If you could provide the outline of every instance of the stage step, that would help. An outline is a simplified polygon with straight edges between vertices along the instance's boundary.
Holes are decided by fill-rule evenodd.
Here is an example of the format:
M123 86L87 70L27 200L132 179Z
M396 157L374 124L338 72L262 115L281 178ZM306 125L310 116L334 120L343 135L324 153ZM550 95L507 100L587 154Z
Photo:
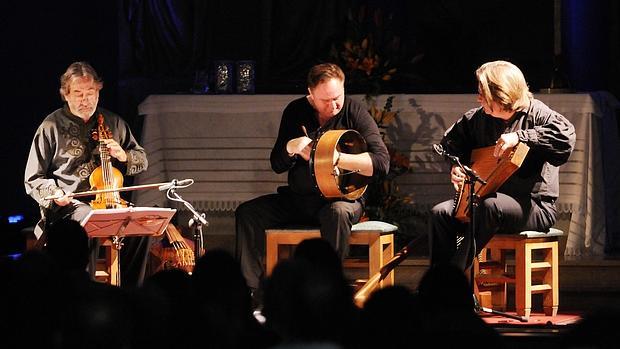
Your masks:
M588 257L574 258L570 260L560 257L560 291L565 292L599 292L608 293L620 292L620 259L616 259L597 257ZM424 272L429 268L428 256L412 255L396 267L395 273L396 283L413 289L417 288L418 283ZM220 234L205 234L205 248L222 248L234 254L234 235ZM365 269L359 268L361 256L345 263L345 270L351 280L368 278L368 275L364 275Z

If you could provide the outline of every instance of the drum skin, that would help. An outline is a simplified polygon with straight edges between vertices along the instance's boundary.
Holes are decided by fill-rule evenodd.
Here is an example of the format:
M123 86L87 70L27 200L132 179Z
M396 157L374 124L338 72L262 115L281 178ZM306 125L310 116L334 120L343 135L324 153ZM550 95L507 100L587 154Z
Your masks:
M333 165L333 161L334 151L351 154L357 154L365 152L368 148L364 139L356 130L330 130L320 135L317 141L315 141L311 152L309 164L312 175L316 185L324 197L328 199L342 199L355 200L362 196L366 189L370 178L359 174L359 171L351 171L338 168Z

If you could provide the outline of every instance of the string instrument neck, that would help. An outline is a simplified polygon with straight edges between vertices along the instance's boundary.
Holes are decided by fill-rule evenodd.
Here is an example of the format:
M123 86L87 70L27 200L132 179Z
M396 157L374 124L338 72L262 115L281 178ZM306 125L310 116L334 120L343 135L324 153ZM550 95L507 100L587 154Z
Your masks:
M111 156L105 140L112 139L112 134L108 126L105 125L103 114L99 114L97 118L97 131L93 133L93 138L98 141L98 145L100 157L101 165L92 172L89 180L91 187L100 190L106 190L120 188L123 186L123 176L121 172L112 166ZM97 194L95 199L89 204L95 209L103 209L127 207L127 202L121 198L119 191Z
M110 153L107 147L105 142L101 139L99 142L99 149L100 155L101 165L104 165L111 164L111 158Z

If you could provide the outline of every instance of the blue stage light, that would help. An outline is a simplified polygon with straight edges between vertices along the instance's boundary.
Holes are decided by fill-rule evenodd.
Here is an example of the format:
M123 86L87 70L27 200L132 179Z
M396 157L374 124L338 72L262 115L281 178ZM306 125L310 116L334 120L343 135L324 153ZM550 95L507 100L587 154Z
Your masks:
M24 219L24 215L18 214L16 215L12 215L8 216L8 223L11 224L16 224L22 222Z

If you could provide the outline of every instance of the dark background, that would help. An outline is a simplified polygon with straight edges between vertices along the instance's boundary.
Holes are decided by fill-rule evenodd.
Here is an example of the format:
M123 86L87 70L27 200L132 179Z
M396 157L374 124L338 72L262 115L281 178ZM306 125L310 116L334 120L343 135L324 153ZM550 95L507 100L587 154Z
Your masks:
M286 93L301 94L305 92L304 76L311 65L334 59L329 50L351 35L350 12L355 19L362 5L366 6L368 18L380 13L382 33L400 39L392 61L399 73L380 91L386 93L476 93L474 70L485 61L500 59L510 60L522 69L533 91L549 87L554 68L560 67L575 91L607 90L619 97L620 93L619 21L620 7L615 0L560 0L562 13L560 26L554 26L554 0L409 1L299 0L261 0L253 1L227 0L145 1L133 0L33 2L8 0L1 3L3 83L2 115L4 122L2 141L3 191L0 215L4 223L8 215L23 214L26 218L25 224L32 224L39 218L36 204L24 191L23 172L33 134L44 117L61 105L58 78L72 61L83 60L90 62L105 80L99 104L122 114L139 137L141 117L137 115L137 106L147 95L155 93L190 93L195 70L210 70L215 60L254 60L256 64L256 93ZM561 40L554 40L554 30L559 30ZM561 53L560 60L554 60L555 53Z

